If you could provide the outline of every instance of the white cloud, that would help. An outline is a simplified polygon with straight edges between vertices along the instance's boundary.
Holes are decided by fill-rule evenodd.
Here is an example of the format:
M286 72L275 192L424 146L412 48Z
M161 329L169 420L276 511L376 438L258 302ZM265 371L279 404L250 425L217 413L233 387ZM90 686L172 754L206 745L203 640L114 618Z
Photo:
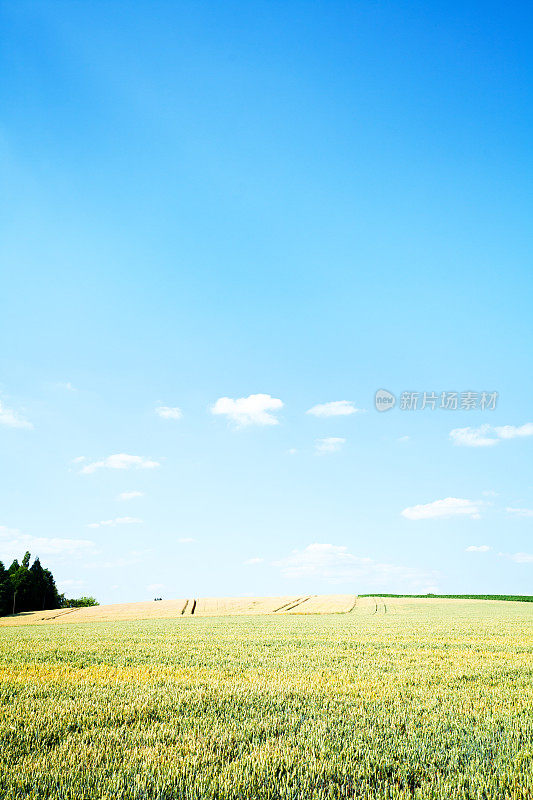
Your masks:
M246 565L255 565L263 562L265 560L262 558L258 557L254 557L248 559L243 562Z
M339 451L346 442L346 439L341 437L329 437L325 438L316 440L315 447L316 451L320 453L331 453Z
M197 541L195 538L189 537L181 537L183 538L178 538L178 543L183 544L193 543Z
M533 423L527 423L521 426L505 426L495 427L494 429L499 438L504 439L509 439L533 436Z
M525 508L507 507L505 511L515 516L526 517L533 517L533 509Z
M294 455L298 453L298 450L295 448L291 448L286 452L290 455Z
M435 501L430 503L417 505L405 508L401 513L405 518L412 520L443 518L454 516L468 516L474 519L480 519L480 510L483 504L478 501L473 501L466 499L449 497L444 499Z
M74 464L76 464L81 463L86 460L86 457L84 456L79 456L72 459L71 463Z
M123 568L145 562L148 555L152 553L152 549L148 548L143 550L131 550L127 555L112 560L104 561L94 561L86 564L85 566L89 568L100 569Z
M72 383L68 381L63 381L65 382L58 382L56 383L56 387L60 389L63 389L70 392L75 392L77 391L76 387L74 387Z
M459 428L451 430L449 435L455 445L471 447L484 447L493 446L498 443L498 439L491 436L492 428L488 425L483 425L478 428L473 428L469 427L463 428Z
M118 500L125 501L139 497L145 496L145 493L141 491L132 490L134 491L125 491L120 493L117 497Z
M370 558L356 556L348 551L347 547L326 543L313 543L301 550L295 550L287 557L272 564L279 568L283 576L290 579L309 579L324 580L335 583L346 581L359 581L367 585L371 582L376 589L389 586L424 591L435 591L437 574L399 565L377 562Z
M505 557L517 563L522 563L520 564L529 563L533 563L533 554L522 552L518 552L513 554L501 553L497 554L501 557Z
M22 417L14 411L5 407L0 400L0 424L15 428L33 429L33 424Z
M399 443L405 443L409 441L410 441L410 436L406 435L403 436L399 437L398 437L396 441Z
M146 457L124 454L113 454L99 461L92 462L81 469L81 473L86 474L90 474L101 468L116 469L151 469L161 466L158 462Z
M0 538L4 538L13 536L18 535L20 535L20 531L17 529L11 528L1 525L0 528Z
M491 497L495 497L499 495L498 494L496 491L492 490L485 490L481 493L485 496Z
M152 592L153 591L157 591L161 590L165 588L165 584L159 583L153 583L146 586L147 590Z
M478 546L474 545L470 545L472 546L468 546L465 550L467 552L487 552L491 550L492 549L490 546L486 545L480 545Z
M114 519L106 520L88 524L87 527L91 528L108 527L114 527L118 525L127 524L138 524L143 523L142 519L131 517L118 517Z
M35 556L58 556L81 557L95 551L95 544L92 540L54 537L37 537L23 533L16 529L11 529L0 525L0 561L20 557L22 552L29 551Z
M279 399L274 398L267 394L254 394L247 397L234 399L227 397L220 397L211 408L211 413L215 415L223 415L239 426L257 425L268 426L280 424L278 419L273 414L283 408L283 402Z
M324 543L313 543L301 550L294 550L289 556L273 563L280 568L283 575L290 578L298 578L306 576L315 576L328 578L351 575L355 567L365 567L373 563L370 558L359 558L349 553L347 547Z
M183 414L180 408L176 407L161 406L154 409L157 415L164 419L169 419L178 420L182 418Z
M352 401L340 400L342 401L333 401L315 405L305 413L318 417L324 417L345 416L363 412L363 410L356 408Z
M469 427L453 429L449 435L455 445L471 447L489 447L497 444L502 440L524 437L533 436L533 423L527 423L521 426L492 426L487 423L476 428Z

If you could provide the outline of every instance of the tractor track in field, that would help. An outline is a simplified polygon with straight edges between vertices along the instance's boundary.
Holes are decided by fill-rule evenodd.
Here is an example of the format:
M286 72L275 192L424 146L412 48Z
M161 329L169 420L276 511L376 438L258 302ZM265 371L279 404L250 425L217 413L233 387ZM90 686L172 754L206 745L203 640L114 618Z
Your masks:
M282 612L287 612L299 606L309 600L312 596L308 596L304 597L299 597L296 601L292 600L275 609L274 609L273 613Z
M387 606L382 600L374 598L370 598L373 600L375 607L373 611L370 613L374 614L383 613L387 613Z
M347 613L350 613L354 611L356 607L358 598L357 595L355 595L353 604L352 605L350 608Z
M63 610L59 613L53 616L46 617L42 617L41 616L40 621L46 621L55 619L59 617L73 612L77 610L76 608L70 608L66 610Z
M274 609L272 613L276 613L285 609L295 601L292 600L288 602L275 609ZM298 598L297 601L298 602L303 598Z
M288 606L285 610L287 612L295 608L300 606L306 602L311 598L311 596L307 596L302 599L299 600L293 604Z

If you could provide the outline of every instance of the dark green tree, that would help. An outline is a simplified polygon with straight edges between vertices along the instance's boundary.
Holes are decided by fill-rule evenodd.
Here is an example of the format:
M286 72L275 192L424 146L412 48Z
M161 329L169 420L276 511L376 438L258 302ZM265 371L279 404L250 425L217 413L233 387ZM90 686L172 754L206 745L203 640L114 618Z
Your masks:
M40 559L36 557L30 569L31 581L31 604L33 610L39 610L44 608L46 603L47 583L45 576L45 573L40 563Z
M3 563L0 560L0 616L9 613L9 607L10 599L12 594L11 589L9 574L5 568Z
M47 609L52 609L62 607L62 598L57 589L52 573L47 569L43 569L45 585L45 591L43 604L42 608Z
M32 577L29 569L29 565L31 554L26 552L22 561L22 564L18 565L18 561L14 561L9 570L10 574L11 587L13 592L13 600L12 613L31 610L32 602Z
M68 601L58 591L51 571L43 568L38 557L34 561L30 568L31 554L26 552L20 564L15 558L7 571L0 561L0 615L39 610L60 608L71 603L73 607L98 604L94 598L86 597L76 600Z
M71 608L77 608L95 606L99 605L95 598L90 596L83 596L76 599L64 599L64 605Z

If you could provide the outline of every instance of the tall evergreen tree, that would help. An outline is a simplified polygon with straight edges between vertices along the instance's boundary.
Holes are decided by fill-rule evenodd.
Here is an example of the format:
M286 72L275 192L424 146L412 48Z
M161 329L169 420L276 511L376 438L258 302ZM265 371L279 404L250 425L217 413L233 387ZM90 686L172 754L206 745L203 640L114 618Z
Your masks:
M12 613L31 610L32 600L32 578L30 574L29 565L31 556L29 552L26 552L23 559L22 564L12 571L10 567L12 590L13 588L13 604Z
M62 598L57 589L54 578L50 570L44 568L43 572L44 576L45 588L43 607L45 609L51 609L61 607L62 603Z
M38 557L36 557L30 569L31 579L31 604L33 609L36 610L44 609L46 601L47 585L45 574Z
M5 568L3 563L0 560L0 616L9 613L9 605L11 593L10 586L9 573Z

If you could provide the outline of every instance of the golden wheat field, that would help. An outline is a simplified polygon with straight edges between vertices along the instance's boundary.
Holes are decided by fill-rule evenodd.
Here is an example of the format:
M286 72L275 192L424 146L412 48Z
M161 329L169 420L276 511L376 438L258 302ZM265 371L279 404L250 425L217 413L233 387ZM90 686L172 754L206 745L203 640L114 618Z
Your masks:
M526 603L488 601L360 599L345 613L300 614L276 613L223 615L215 601L205 601L205 616L180 614L171 618L95 620L65 625L44 622L0 629L0 795L7 800L105 800L197 800L201 798L285 800L324 800L333 798L465 800L530 800L533 796L533 606Z
M184 616L199 616L277 614L288 614L345 613L354 607L356 595L327 595L225 598L195 598L105 605L80 608L70 608L22 613L12 616L0 617L0 626L11 626L43 624L66 624L86 622L174 618Z

